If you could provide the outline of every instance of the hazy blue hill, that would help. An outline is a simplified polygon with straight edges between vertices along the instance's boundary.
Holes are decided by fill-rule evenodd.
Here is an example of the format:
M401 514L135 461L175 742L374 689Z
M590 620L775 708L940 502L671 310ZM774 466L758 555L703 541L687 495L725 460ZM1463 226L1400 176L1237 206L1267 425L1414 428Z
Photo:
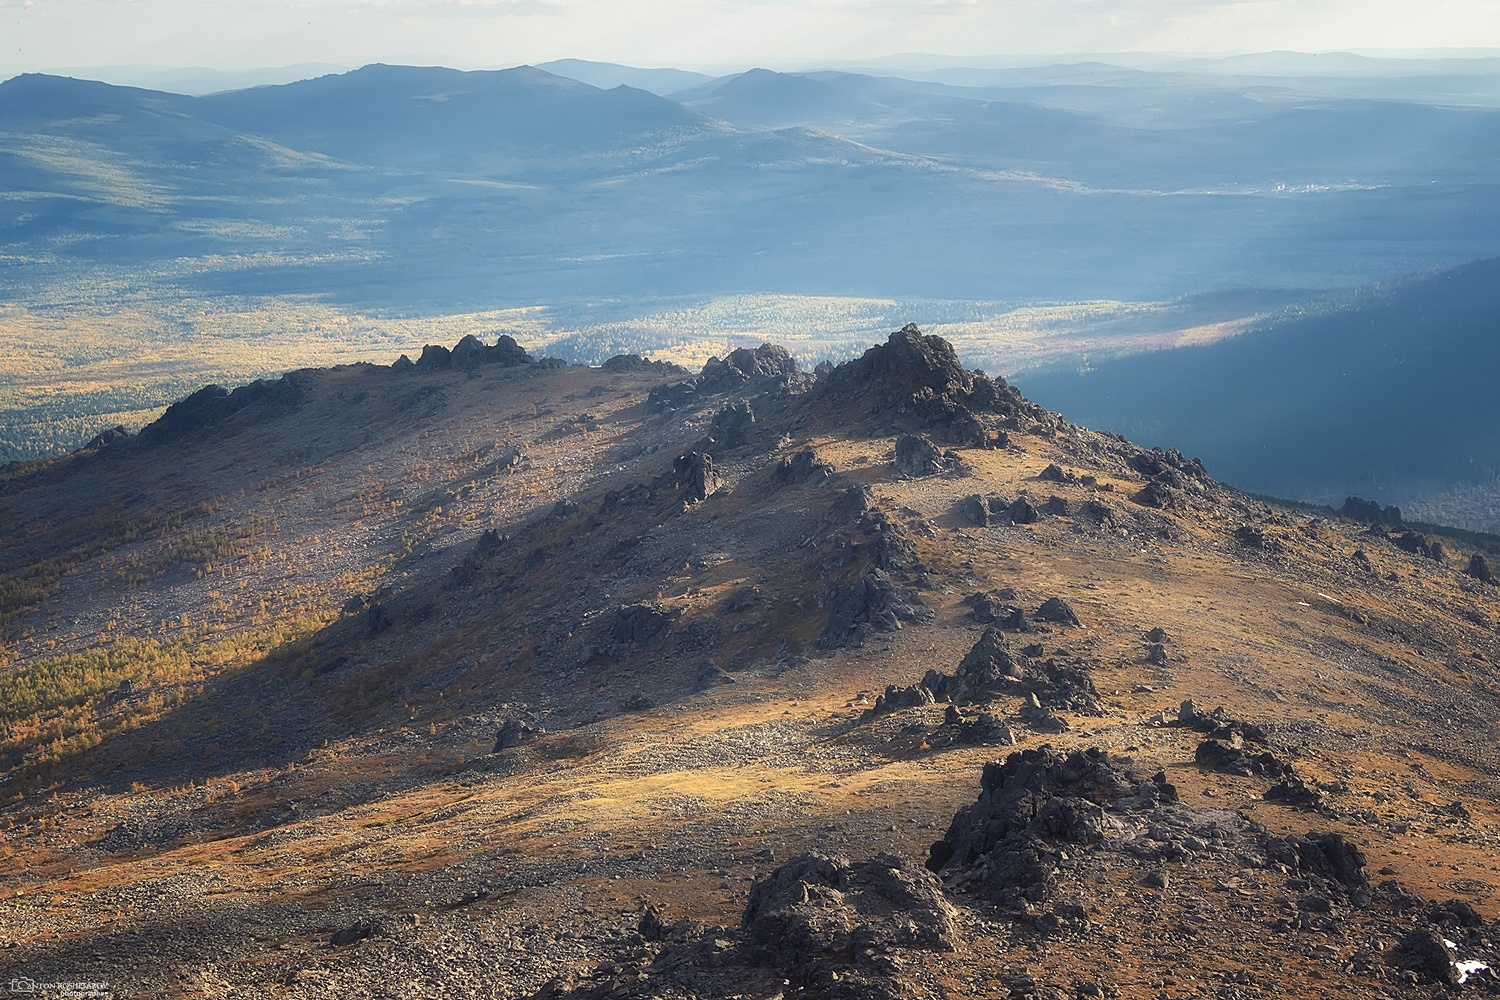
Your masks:
M1448 271L1362 292L1348 305L1319 314L1285 318L1246 335L1212 344L1096 362L1092 369L1026 373L1016 379L1028 396L1086 425L1117 431L1152 444L1176 446L1202 457L1215 475L1241 487L1267 493L1334 502L1352 492L1396 503L1442 483L1500 484L1500 278L1500 259L1488 259Z
M197 217L236 216L244 213L247 197L277 189L278 198L296 198L312 178L326 176L333 164L194 117L193 98L35 73L0 83L0 193L0 239L35 240L83 232L156 238L184 210ZM176 252L190 250L199 242L179 231Z
M244 132L270 137L286 145L356 162L404 168L427 167L452 171L506 166L509 157L533 158L561 153L606 152L636 145L647 135L674 129L704 127L705 119L662 97L626 87L605 90L529 67L498 71L468 72L436 68L371 65L351 73L200 98L196 106L199 116Z
M562 59L536 65L538 69L604 89L623 85L665 96L708 83L714 78L704 74L670 68L640 68L615 64L576 59Z
M50 123L91 116L110 115L132 118L147 114L189 114L193 99L179 95L47 74L32 73L20 75L0 83L0 128L16 129L29 124Z
M752 70L674 97L686 106L745 128L776 128L799 125L820 125L831 121L864 118L881 115L885 109L874 101L806 75L779 73L763 69Z

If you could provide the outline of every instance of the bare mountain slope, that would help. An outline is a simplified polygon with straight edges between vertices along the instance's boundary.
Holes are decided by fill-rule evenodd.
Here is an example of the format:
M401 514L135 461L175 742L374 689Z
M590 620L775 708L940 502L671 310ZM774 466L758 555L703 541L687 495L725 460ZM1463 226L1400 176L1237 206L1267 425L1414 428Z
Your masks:
M0 682L6 866L0 874L4 969L40 981L96 979L127 995L743 997L1366 997L1496 993L1497 837L1500 610L1485 554L1265 506L1211 481L1197 462L1076 427L957 362L949 345L909 327L850 363L809 376L771 345L710 362L699 375L623 357L594 370L533 361L511 343L428 350L417 364L307 371L247 390L199 393L147 430L59 460L6 469L0 485L7 660Z

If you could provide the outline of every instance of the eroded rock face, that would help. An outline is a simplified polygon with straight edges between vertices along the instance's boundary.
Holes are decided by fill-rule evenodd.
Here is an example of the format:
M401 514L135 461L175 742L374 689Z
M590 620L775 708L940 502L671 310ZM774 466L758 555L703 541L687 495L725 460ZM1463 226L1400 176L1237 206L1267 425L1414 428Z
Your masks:
M813 448L803 448L792 455L783 458L777 466L773 474L774 481L781 485L792 485L823 480L834 473L833 466L823 461Z

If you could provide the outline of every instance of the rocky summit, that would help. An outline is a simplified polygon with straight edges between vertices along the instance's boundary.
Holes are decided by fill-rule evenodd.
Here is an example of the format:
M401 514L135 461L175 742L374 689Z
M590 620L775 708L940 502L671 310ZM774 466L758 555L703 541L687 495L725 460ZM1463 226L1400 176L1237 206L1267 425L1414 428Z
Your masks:
M1079 427L959 361L950 345L909 325L851 361L809 373L779 346L743 347L692 372L629 355L589 368L534 357L507 336L426 348L417 361L295 371L278 380L194 392L137 434L107 432L72 456L0 468L0 980L82 984L127 997L844 998L1422 998L1500 995L1500 559L1486 535L1429 536L1380 519L1282 508L1221 485L1199 461Z

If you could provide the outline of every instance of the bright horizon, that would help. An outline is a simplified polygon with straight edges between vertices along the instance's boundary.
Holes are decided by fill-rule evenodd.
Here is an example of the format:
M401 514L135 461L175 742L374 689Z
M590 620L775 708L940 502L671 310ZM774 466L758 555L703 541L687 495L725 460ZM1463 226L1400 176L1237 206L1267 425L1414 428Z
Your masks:
M1151 53L1188 56L1277 51L1463 55L1500 47L1500 6L1485 0L1462 0L1434 5L1398 0L1014 0L671 0L250 0L232 5L221 0L0 0L0 77L59 68L206 68L234 72L309 64L351 67L377 62L492 68L575 58L645 67L670 67L721 74L755 66L786 70L898 58L893 53L942 53L929 58L959 60Z

